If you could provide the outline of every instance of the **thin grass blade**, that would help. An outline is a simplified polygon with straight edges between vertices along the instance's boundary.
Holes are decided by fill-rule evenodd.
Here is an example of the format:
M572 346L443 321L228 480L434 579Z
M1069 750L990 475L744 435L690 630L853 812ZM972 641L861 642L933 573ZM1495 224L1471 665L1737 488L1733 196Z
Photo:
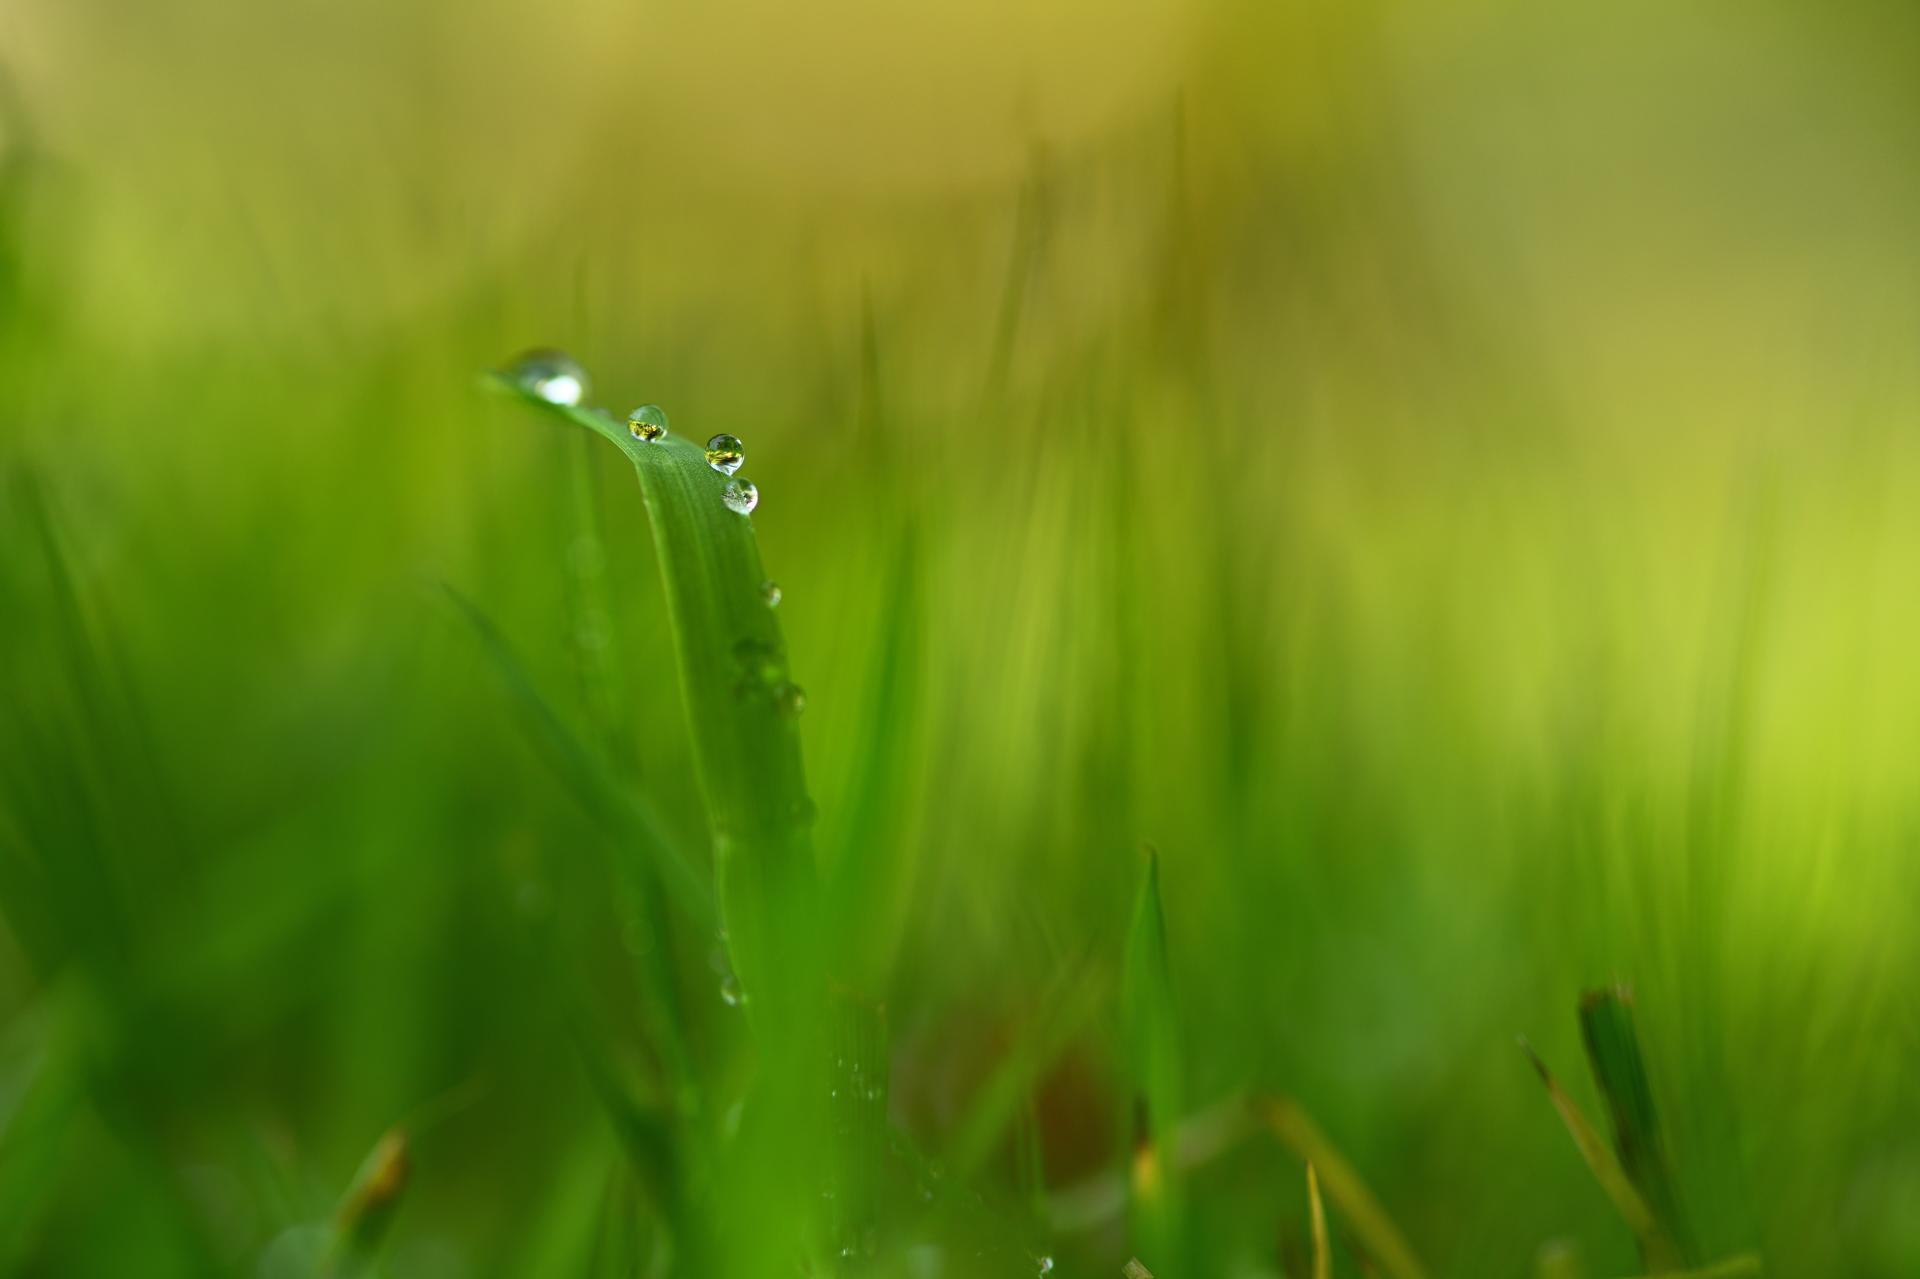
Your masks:
M1400 1231L1356 1171L1297 1103L1281 1096L1257 1101L1256 1111L1279 1140L1316 1168L1316 1175L1325 1192L1349 1224L1364 1250L1376 1259L1391 1279L1424 1279L1427 1272Z
M1656 1270L1680 1268L1681 1264L1678 1250L1607 1145L1529 1044L1520 1043L1541 1079L1575 1143L1602 1188L1641 1243L1649 1268Z

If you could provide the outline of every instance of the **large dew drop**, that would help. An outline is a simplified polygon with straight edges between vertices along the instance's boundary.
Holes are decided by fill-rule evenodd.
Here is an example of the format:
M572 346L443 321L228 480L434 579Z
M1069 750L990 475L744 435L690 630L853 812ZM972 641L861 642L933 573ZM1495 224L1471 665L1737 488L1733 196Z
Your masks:
M760 594L763 603L769 608L773 608L779 605L783 597L782 589L776 582L769 580L762 583Z
M721 499L728 509L743 515L748 514L754 510L757 505L759 498L757 487L750 480L737 478L729 480L722 490Z
M656 405L646 405L635 409L628 416L629 431L635 438L645 442L657 442L666 436L668 428L668 419L665 411Z
M709 438L706 448L706 460L714 470L730 476L739 470L744 461L744 445L736 436L722 433Z
M524 353L514 363L508 374L516 384L532 395L553 404L565 406L578 406L589 390L590 380L582 365L564 352L551 349L538 349Z

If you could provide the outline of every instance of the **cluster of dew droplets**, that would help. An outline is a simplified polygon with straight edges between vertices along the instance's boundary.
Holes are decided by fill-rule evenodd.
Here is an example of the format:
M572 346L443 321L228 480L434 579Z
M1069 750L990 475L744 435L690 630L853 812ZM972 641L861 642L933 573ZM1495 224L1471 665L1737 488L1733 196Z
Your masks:
M734 654L738 675L734 685L735 696L744 698L754 695L766 696L779 716L789 719L797 718L806 708L805 690L787 678L784 655L775 643L748 637L735 645ZM796 817L810 816L796 813Z
M533 397L558 406L576 408L586 399L592 383L584 367L571 356L557 349L541 348L522 353L505 372L507 379ZM746 459L743 442L733 434L719 433L708 439L704 455L710 468L728 478L719 495L724 506L738 514L749 515L758 506L759 492L753 481L736 475ZM631 436L644 443L661 443L668 435L668 418L661 406L649 404L631 410L626 422ZM778 603L777 586L767 602Z
M749 514L756 508L759 498L757 486L750 480L736 475L745 460L744 445L738 437L725 433L713 435L708 441L705 454L708 465L715 471L729 478L721 493L722 502L729 509L739 514Z

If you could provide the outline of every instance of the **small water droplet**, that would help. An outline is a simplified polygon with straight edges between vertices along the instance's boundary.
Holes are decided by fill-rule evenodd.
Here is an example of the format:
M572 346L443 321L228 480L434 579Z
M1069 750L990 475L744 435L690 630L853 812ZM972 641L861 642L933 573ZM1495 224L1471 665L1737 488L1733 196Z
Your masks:
M722 501L730 510L743 515L748 514L756 508L759 498L757 487L749 480L735 478L728 481L722 492Z
M644 442L657 442L666 436L668 428L668 418L663 409L656 405L645 405L635 409L628 415L628 429L634 437Z
M576 407L586 395L590 386L590 380L583 366L566 353L551 349L539 349L525 352L514 363L510 371L512 380L529 393L552 404Z
M719 989L721 999L728 1007L740 1007L748 1001L735 973L729 972L722 977Z
M770 580L763 582L760 591L762 600L767 607L772 608L778 606L783 598L783 593L781 588L775 581Z
M730 476L737 472L744 461L744 446L738 438L730 434L721 433L710 437L706 447L706 460L714 470Z
M783 681L774 688L772 693L775 710L782 716L789 719L798 717L805 710L806 700L804 691L800 686L789 681Z
M1044 1276L1051 1272L1054 1266L1054 1260L1049 1256L1042 1255L1036 1259L1037 1268L1038 1274Z

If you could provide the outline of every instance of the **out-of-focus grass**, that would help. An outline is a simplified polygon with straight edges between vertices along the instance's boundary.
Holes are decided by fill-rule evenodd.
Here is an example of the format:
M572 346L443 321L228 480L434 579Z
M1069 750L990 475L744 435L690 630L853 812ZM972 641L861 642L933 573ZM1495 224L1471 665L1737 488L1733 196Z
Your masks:
M624 467L472 391L473 373L532 343L567 345L597 373L607 405L666 404L678 433L743 435L764 500L753 515L796 671L835 967L885 1011L888 1113L912 1151L894 1188L937 1190L928 1239L964 1274L967 1241L1070 1274L1114 1274L1131 1253L1112 1218L1056 1237L1032 1217L1032 1168L1056 1192L1118 1167L1127 1081L1123 964L1139 845L1157 846L1184 1106L1283 1092L1315 1117L1435 1274L1522 1273L1546 1240L1573 1240L1589 1274L1632 1274L1636 1250L1509 1047L1521 1030L1556 1064L1579 1060L1578 991L1627 979L1687 1221L1704 1258L1761 1250L1773 1274L1907 1275L1919 1264L1912 763L1920 735L1915 325L1914 18L1895 7L1208 5L1106 18L1067 8L996 38L960 13L907 44L838 7L817 15L819 73L791 76L752 25L579 6L112 7L86 0L10 11L0 239L0 506L0 1248L12 1270L79 1275L250 1273L322 1236L375 1137L451 1090L476 1099L421 1135L382 1253L392 1274L611 1273L662 1254L661 1197L628 1153L658 1138L660 1042L641 983L669 973L702 1089L725 1103L766 1072L707 934L653 929L607 873L618 835L547 767L440 582L487 612L573 737L609 750L673 847L709 846L647 526ZM1140 1258L1156 1274L1273 1273L1275 1236L1308 1237L1297 1163L1250 1141L1185 1171L1181 1259ZM737 1231L742 1274L789 1263L777 1225ZM741 1184L740 1222L781 1188L797 1148ZM606 618L580 606L572 557L598 569ZM1329 1178L1335 1274L1352 1271Z

